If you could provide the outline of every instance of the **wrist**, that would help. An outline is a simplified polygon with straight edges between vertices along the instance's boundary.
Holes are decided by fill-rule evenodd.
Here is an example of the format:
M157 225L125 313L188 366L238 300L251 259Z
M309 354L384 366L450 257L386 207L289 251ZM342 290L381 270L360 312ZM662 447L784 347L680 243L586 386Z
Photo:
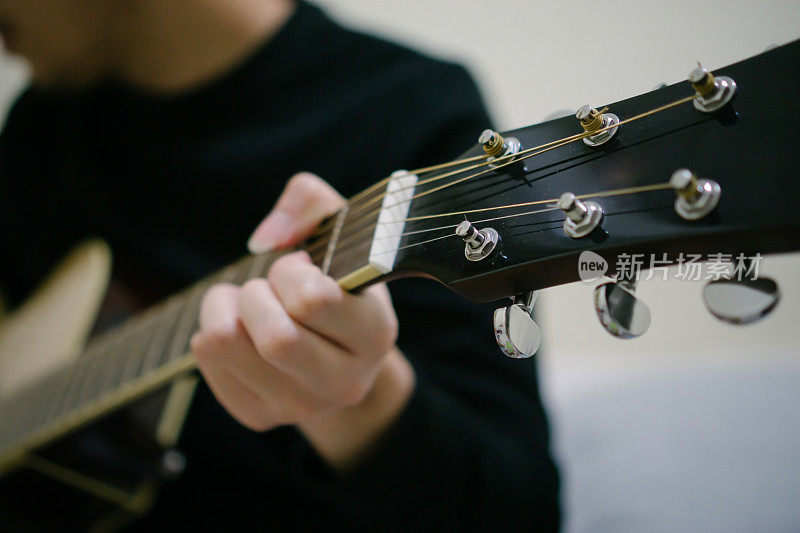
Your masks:
M321 457L333 468L338 471L345 471L355 466L372 448L391 426L403 410L412 394L415 383L415 376L412 366L395 346L384 359L371 389L362 402L354 406L347 407L328 415L298 424L298 428L305 436Z

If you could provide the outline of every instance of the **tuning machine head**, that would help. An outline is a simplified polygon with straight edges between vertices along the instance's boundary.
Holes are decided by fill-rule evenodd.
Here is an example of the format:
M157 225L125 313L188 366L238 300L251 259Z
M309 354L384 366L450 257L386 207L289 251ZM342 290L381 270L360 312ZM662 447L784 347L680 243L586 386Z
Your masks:
M757 322L764 318L775 309L780 299L780 292L777 283L769 278L744 279L740 280L722 278L708 282L703 289L703 299L706 309L716 318L727 323L737 325L743 325Z
M680 168L673 173L669 183L675 191L677 196L674 206L675 210L680 217L686 220L697 220L703 218L714 210L718 204L721 196L721 187L717 182L709 179L699 179L690 169Z
M599 146L611 140L618 130L619 119L614 113L607 113L608 108L598 110L587 104L582 106L576 111L575 116L578 120L585 133L591 134L583 138L583 142L588 146L593 147Z
M492 254L499 240L499 236L496 230L492 228L486 228L479 230L472 224L466 220L456 226L455 231L455 235L461 238L465 243L465 257L471 261L480 261Z
M555 206L562 210L566 216L564 223L564 233L569 237L577 239L587 236L595 230L602 222L604 214L602 207L595 202L589 201L583 202L570 192L566 192L561 195Z
M688 79L695 91L695 96L693 100L693 104L696 109L704 113L709 113L717 111L730 102L735 94L737 87L736 83L732 78L724 76L716 77L698 62L698 66L689 74Z
M487 156L487 166L491 168L496 168L512 162L521 148L521 144L519 140L513 137L504 138L500 133L490 129L485 129L479 137L478 142L482 147ZM495 162L496 159L500 159L499 163Z
M537 291L513 298L513 304L506 307L499 308L494 312L493 321L496 340L502 352L507 356L513 358L529 358L537 352L541 341L541 330L532 317L533 307L537 297Z
M650 325L651 319L651 314L648 306L635 295L636 280L625 281L612 281L601 284L594 291L594 303L596 312L601 324L607 332L616 337L625 339L637 337L646 332Z
M766 317L776 308L781 296L778 284L771 278L758 276L757 270L761 255L754 258L740 255L730 276L710 281L704 286L702 295L706 309L716 318L729 324L740 325L755 323Z

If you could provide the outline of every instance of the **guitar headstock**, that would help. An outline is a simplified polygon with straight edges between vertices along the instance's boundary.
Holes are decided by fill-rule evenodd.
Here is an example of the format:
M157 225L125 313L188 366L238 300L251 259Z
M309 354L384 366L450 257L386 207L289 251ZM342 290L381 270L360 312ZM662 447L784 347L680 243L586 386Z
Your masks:
M389 276L418 275L433 277L470 300L490 301L511 296L514 305L498 309L494 317L495 334L502 350L511 357L528 357L538 349L539 333L530 316L536 290L581 279L581 267L596 268L598 278L604 274L617 280L597 287L594 306L605 329L621 338L639 336L650 324L649 310L634 295L639 270L654 266L645 260L633 265L630 258L657 258L660 266L680 263L685 256L745 258L800 249L800 216L797 209L800 187L796 176L800 163L800 135L792 120L800 114L800 79L784 67L800 63L800 40L710 73L698 65L689 75L688 80L597 109L584 105L573 115L501 134L489 130L456 162L420 170L401 191L407 195L394 203L404 224L393 249L394 266ZM780 298L776 285L769 279L733 280L727 277L703 291L707 307L716 317L731 322L750 322L770 312ZM751 300L741 311L730 309L730 303Z
M795 42L714 72L711 77L696 69L689 80L609 105L607 111L582 107L577 114L494 136L490 131L460 159L462 163L419 174L394 265L394 275L413 273L431 276L471 300L488 301L579 280L579 255L590 250L609 264L608 275L615 275L621 254L645 254L676 263L681 254L763 254L797 249L800 242L800 218L796 205L800 190L795 174L800 165L799 136L792 117L800 116L799 79L784 66L799 63L800 43ZM681 205L691 207L692 187L720 187L705 196L693 213L681 212ZM581 225L580 213L588 208L594 225ZM475 241L467 242L478 229L486 245L482 251ZM494 163L486 163L487 153L494 154Z
M596 288L594 306L605 329L621 338L639 336L649 325L649 310L634 296L639 270L714 259L735 264L734 272L752 271L753 257L800 249L800 218L797 207L800 185L795 176L800 165L800 134L793 121L800 113L800 79L784 66L800 63L800 40L711 73L697 65L688 80L597 109L585 105L574 115L499 134L487 129L472 148L455 161L408 172L401 170L350 199L348 206L324 223L311 245L323 270L351 291L374 281L413 275L434 278L469 299L484 302L510 297L514 304L494 313L495 334L504 352L513 357L531 356L538 346L538 328L530 318L536 290L583 279L607 276L617 279ZM706 305L716 317L731 322L750 322L772 311L780 296L772 280L733 279L727 274L704 291ZM753 301L739 310L729 305Z

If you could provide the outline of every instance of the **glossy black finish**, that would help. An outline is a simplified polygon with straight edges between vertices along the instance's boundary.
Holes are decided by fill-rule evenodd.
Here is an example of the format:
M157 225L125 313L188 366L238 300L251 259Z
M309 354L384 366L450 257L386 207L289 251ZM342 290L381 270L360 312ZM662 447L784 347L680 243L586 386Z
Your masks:
M711 116L698 112L690 102L621 126L614 140L596 149L578 141L526 160L524 171L504 169L414 200L410 216L484 208L557 197L565 191L581 194L666 182L677 168L686 167L703 177L719 181L723 193L716 211L701 221L684 221L673 211L674 191L665 190L596 199L607 212L601 231L579 241L565 236L562 229L563 215L558 211L480 223L483 219L545 207L541 206L493 211L465 215L480 228L491 225L502 237L495 254L476 264L465 260L462 240L452 236L400 250L395 275L424 274L435 278L472 300L488 301L527 291L578 280L577 257L581 251L592 250L606 258L613 274L619 253L665 253L674 261L679 253L770 253L800 249L800 229L798 168L800 164L800 83L797 72L800 65L800 40L713 72L732 77L739 86L733 102ZM622 120L693 94L687 81L609 105ZM582 132L575 118L571 116L510 132L522 141L524 149ZM456 224L466 217L462 215L408 222L406 231ZM402 246L449 234L452 229L409 235L403 238ZM480 154L477 145L465 155Z

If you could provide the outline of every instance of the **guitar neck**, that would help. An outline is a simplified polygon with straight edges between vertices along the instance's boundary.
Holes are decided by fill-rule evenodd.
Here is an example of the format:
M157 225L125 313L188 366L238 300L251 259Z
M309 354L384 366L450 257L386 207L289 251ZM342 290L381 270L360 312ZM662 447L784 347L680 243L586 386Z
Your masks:
M219 282L244 282L248 276L257 277L268 269L275 256L270 253L243 259L212 275L180 293L94 338L73 362L4 400L0 406L0 470L7 454L14 450L28 449L47 442L142 396L160 387L178 375L194 369L194 361L188 350L189 338L197 326L197 317L202 295L208 287Z
M194 369L195 362L189 348L190 337L198 326L199 309L204 293L213 285L219 283L241 284L250 279L266 276L272 264L283 253L275 252L243 258L139 315L94 338L74 362L0 402L0 472L25 450L38 447L158 389L176 377ZM391 247L399 243L402 227L377 230L384 206L391 204L390 215L397 216L397 195L387 194L388 179L360 194L359 199L375 197L376 209L351 210L348 205L323 222L318 230L302 247L318 267L336 279L344 290L356 290L388 273L394 260Z

